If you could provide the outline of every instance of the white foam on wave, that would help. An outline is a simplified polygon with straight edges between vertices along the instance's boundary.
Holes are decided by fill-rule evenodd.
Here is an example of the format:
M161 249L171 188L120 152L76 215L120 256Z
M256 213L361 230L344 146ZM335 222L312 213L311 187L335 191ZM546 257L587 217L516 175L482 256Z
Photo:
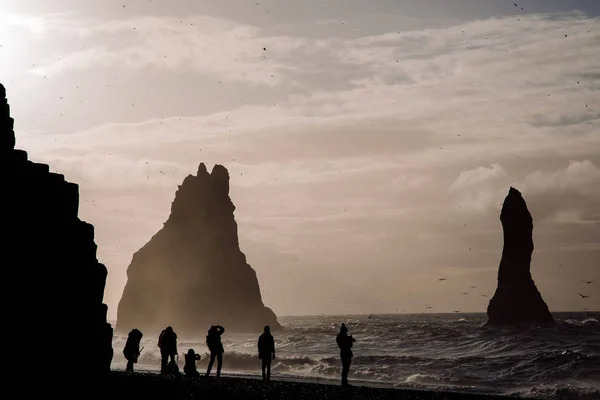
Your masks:
M282 320L285 330L274 333L278 357L273 364L273 372L280 376L338 381L342 369L335 338L341 322L347 322L351 333L357 338L350 376L352 380L377 384L432 388L451 387L455 390L469 389L501 391L543 392L550 395L552 389L533 388L534 382L547 384L560 391L575 379L587 379L595 373L600 373L599 354L594 349L600 342L598 327L599 314L584 315L566 314L553 329L501 330L478 327L485 319L485 315L472 314L392 316L354 317L295 317L289 321ZM225 347L223 373L257 375L260 371L260 361L256 355L258 335L245 335L226 332L222 339ZM157 344L158 338L148 335L142 339L143 352L135 369L157 371L160 367L160 354ZM207 367L208 351L203 336L196 339L179 340L179 365L183 368L183 355L190 347L202 356L197 366L201 370ZM124 369L126 362L122 354L127 335L115 335L113 342L114 351L113 368ZM561 354L566 349L573 350L573 354ZM538 393L537 398L545 398ZM580 385L585 389L586 382Z

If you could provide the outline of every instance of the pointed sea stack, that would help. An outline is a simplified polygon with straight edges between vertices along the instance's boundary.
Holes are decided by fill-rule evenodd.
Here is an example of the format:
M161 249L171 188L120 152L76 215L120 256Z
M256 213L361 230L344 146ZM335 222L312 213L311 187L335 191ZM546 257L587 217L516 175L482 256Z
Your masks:
M534 249L532 236L533 228L533 221L524 199L519 191L511 187L503 205L500 218L503 226L504 244L498 275L498 286L494 295L490 301L487 311L488 319L487 325L553 324L554 319L531 277L530 268L531 256Z
M107 307L103 302L107 268L97 260L93 226L78 219L79 185L65 181L64 176L50 171L48 165L32 162L25 151L15 149L14 121L11 117L4 86L0 83L0 162L2 194L1 220L3 288L2 297L6 359L9 363L9 370L22 374L36 374L36 381L61 374L93 376L97 377L109 371L113 355L112 342L113 329L107 321ZM73 386L73 379L57 378L65 386ZM37 388L23 387L28 393ZM81 361L83 368L75 367Z
M223 325L228 331L247 332L261 332L266 324L274 330L281 328L274 313L263 304L256 274L239 248L237 226L234 216L235 207L229 196L229 173L225 167L216 164L209 175L205 164L201 162L196 176L190 175L186 177L176 193L171 209L171 214L161 230L154 235L149 242L134 254L127 271L128 279L118 307L116 330L124 333L134 328L156 333L170 324L179 335L194 336L203 336L211 325Z

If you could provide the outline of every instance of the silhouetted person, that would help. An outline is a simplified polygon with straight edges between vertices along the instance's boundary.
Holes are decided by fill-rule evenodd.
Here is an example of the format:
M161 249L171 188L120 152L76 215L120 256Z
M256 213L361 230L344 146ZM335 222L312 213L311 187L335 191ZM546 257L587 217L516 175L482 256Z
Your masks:
M258 356L262 361L262 374L263 380L270 381L270 376L271 362L275 357L275 345L273 336L270 332L270 327L265 325L263 334L261 334L258 340Z
M127 363L126 372L134 372L134 363L137 363L139 356L141 352L140 347L140 341L143 336L142 332L137 329L130 330L123 352L125 359L126 357Z
M353 343L357 341L351 336L347 334L348 330L345 324L342 323L340 330L336 338L336 342L340 350L340 355L342 363L342 386L349 386L348 381L348 375L353 355L352 351Z
M189 349L187 353L185 354L184 359L185 359L184 372L187 376L191 377L195 377L199 376L196 366L196 361L200 360L200 355L195 353L194 349Z
M222 354L224 353L224 349L221 340L221 336L225 329L221 326L211 326L206 337L206 343L209 349L210 353L210 359L207 370L206 376L209 376L216 356L217 359L217 371L216 376L220 378L220 374L222 365Z
M161 332L158 345L160 349L161 355L161 373L167 373L168 371L167 366L172 363L176 365L175 358L176 353L177 355L177 336L172 327L168 326L166 329ZM171 361L169 364L169 357Z

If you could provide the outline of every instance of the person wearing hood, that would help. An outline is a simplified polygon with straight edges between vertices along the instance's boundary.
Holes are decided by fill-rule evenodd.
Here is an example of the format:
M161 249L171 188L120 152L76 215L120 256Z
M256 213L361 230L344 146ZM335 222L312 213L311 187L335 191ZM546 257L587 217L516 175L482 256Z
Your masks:
M168 326L165 330L162 331L159 337L158 345L160 349L161 357L161 372L166 374L169 358L171 359L171 363L176 365L175 356L177 353L177 336L172 327Z
M143 336L142 332L137 329L132 329L129 334L123 351L124 356L127 361L126 372L134 372L134 365L137 361L142 349L140 349L140 342Z
M258 342L258 356L262 363L262 376L264 381L270 381L271 362L275 357L275 345L273 336L270 332L270 327L265 325L263 334L260 335Z
M342 386L349 386L348 380L348 376L351 363L353 355L352 351L353 343L357 341L351 336L353 335L348 335L348 329L344 323L341 324L340 330L336 338L336 342L340 350L340 356L342 363Z

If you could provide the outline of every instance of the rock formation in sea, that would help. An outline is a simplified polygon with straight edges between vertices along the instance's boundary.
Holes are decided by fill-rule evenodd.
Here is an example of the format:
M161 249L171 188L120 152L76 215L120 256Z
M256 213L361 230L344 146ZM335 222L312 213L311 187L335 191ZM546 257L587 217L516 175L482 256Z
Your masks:
M524 199L519 191L511 187L503 205L500 218L503 226L504 244L498 275L498 285L495 293L489 303L487 311L488 319L487 325L516 325L536 323L541 324L552 324L554 319L536 286L531 276L530 267L531 258L534 248L532 235L533 231L533 220Z
M127 271L128 279L118 307L116 330L123 333L135 327L143 331L157 332L170 324L177 333L190 336L205 335L210 325L223 325L227 331L248 332L261 332L266 324L276 331L280 326L274 313L263 304L256 274L239 248L237 225L234 216L235 207L229 196L229 173L225 167L216 164L209 174L204 163L200 163L197 174L187 176L177 191L171 207L171 213L161 230L154 235L151 240L134 254Z
M11 117L5 87L0 83L0 123L1 219L3 291L4 348L8 369L24 374L46 375L60 372L94 374L109 371L113 355L112 342L113 330L107 319L107 307L103 302L107 268L97 260L93 226L79 219L79 189L77 184L66 181L63 175L51 172L48 165L29 161L27 151L15 149L14 121ZM83 368L76 368L75 364L82 364ZM27 391L34 388L22 388Z

